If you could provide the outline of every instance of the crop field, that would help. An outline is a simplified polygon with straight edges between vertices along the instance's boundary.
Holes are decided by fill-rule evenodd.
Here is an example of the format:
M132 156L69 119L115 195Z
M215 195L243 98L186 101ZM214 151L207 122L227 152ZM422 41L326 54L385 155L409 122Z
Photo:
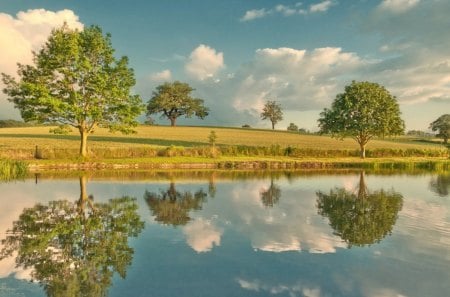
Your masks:
M307 150L331 150L354 151L359 149L358 144L352 139L337 140L328 136L308 135L283 131L214 127L192 127L146 126L136 127L137 134L124 135L120 133L111 133L104 129L97 129L88 139L88 149L106 151L128 150L130 155L133 155L133 151L151 149L155 150L170 147L185 149L209 146L208 136L213 129L217 133L217 145L222 148L233 146L264 147L271 147L275 146L282 149L289 147ZM35 151L36 146L41 150L51 150L60 151L70 156L76 155L79 147L79 133L75 130L66 135L57 135L49 133L51 127L45 126L37 127L0 128L0 157L12 156L21 159L25 159ZM415 139L413 138L400 137L387 139L372 139L367 146L368 150L384 149L397 150L412 150L445 151L445 148L436 141Z

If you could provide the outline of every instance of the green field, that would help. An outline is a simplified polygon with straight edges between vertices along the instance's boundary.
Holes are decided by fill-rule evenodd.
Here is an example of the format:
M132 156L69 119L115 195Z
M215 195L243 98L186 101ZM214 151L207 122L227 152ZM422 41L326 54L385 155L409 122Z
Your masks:
M217 145L224 151L231 147L274 147L281 152L288 147L295 149L303 150L313 158L319 151L350 151L355 152L359 149L357 143L351 139L337 140L328 136L306 135L281 131L215 127L179 127L157 126L138 126L136 134L127 135L113 134L104 129L98 129L88 138L88 149L96 158L125 157L138 157L151 156L161 150L171 148L175 151L187 151L197 148L207 149L209 147L208 138L209 133L213 130L217 133ZM60 159L65 157L72 158L77 156L79 145L79 135L77 131L73 131L67 135L55 135L48 132L51 127L45 126L37 127L0 128L0 158L29 159L34 158L36 145L44 154L43 159ZM436 141L402 137L386 139L372 139L367 146L367 150L427 151L430 156L437 152L443 157L442 152L448 151ZM242 148L237 154L241 154ZM247 155L252 155L251 151ZM189 156L189 154L180 154Z

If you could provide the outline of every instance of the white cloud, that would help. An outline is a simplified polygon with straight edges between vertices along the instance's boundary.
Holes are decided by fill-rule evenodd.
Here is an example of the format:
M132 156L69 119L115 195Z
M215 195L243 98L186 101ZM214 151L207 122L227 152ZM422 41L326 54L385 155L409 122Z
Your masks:
M309 11L312 13L324 12L328 11L331 6L335 5L335 3L333 1L328 0L315 4L310 5L310 7Z
M72 28L82 29L83 25L73 11L65 9L55 12L42 9L33 9L35 10L21 11L15 17L5 13L0 13L0 72L6 73L11 75L16 73L17 63L28 64L32 62L32 51L38 50L44 43L53 28L60 26L65 22ZM19 118L19 113L14 109L12 104L6 101L5 97L2 93L0 96L0 117L11 118ZM4 87L0 81L0 88Z
M283 108L290 110L310 110L320 108L329 103L348 81L347 74L360 69L368 63L355 54L341 51L343 49L327 47L315 49L311 51L288 48L281 48L273 49L269 48L257 50L253 61L244 65L236 74L234 80L236 84L233 96L233 106L239 110L253 110L255 114L259 112L266 100L274 99L280 102Z
M160 72L154 73L150 76L150 79L154 82L166 82L172 80L172 75L171 71L166 69Z
M384 0L380 3L379 8L380 10L393 12L394 13L401 13L406 11L418 5L420 1L421 0Z
M270 14L270 11L267 10L263 8L264 9L255 9L247 11L246 12L242 18L239 20L242 22L251 21L260 18L262 18Z
M212 78L217 72L225 67L223 56L223 52L216 52L216 50L206 45L201 44L191 53L187 62L185 66L185 71L189 76L198 80L204 80L208 78Z
M222 231L217 229L210 221L200 218L190 222L185 226L184 225L183 231L187 238L187 242L191 248L198 252L207 252L211 251L214 246L220 246L220 242Z
M295 15L303 15L324 12L328 11L332 6L336 5L335 1L327 0L322 2L310 5L308 9L302 8L302 3L296 3L295 5L291 6L279 4L270 9L265 8L259 9L248 10L240 20L242 22L254 21L253 20L266 17L270 15L277 14L287 17Z

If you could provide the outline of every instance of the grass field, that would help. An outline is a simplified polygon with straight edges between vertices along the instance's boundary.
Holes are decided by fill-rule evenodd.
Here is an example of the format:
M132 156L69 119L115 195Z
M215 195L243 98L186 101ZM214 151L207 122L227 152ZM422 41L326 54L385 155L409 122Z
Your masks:
M97 129L94 134L90 135L88 141L88 149L92 151L96 150L106 152L122 151L122 157L127 154L131 157L140 156L135 152L139 152L143 155L149 152L145 150L159 150L169 147L177 147L184 149L203 147L209 147L208 136L213 129L217 135L217 145L221 147L237 146L264 147L276 146L282 149L287 147L314 150L330 150L355 151L359 149L357 143L351 139L337 140L327 136L307 135L282 131L213 127L179 127L157 126L138 126L136 134L128 135L123 135L119 133L113 134L104 129ZM79 135L76 130L67 135L56 135L48 133L51 127L40 126L40 127L0 128L0 157L5 158L27 159L33 158L36 146L43 151L60 151L59 157L55 156L54 158L61 158L61 155L76 156L79 146ZM424 141L419 139L401 137L389 139L372 139L367 146L367 150L386 149L395 150L446 151L445 147L441 145L436 141Z

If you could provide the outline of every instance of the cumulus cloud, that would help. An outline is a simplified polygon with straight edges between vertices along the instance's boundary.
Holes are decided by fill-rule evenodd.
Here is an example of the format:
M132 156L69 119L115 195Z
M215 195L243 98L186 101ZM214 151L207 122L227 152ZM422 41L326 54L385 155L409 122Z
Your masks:
M44 43L53 28L61 26L65 22L70 28L83 29L83 24L79 22L78 16L72 11L67 9L54 12L43 9L32 9L34 10L21 11L14 16L4 13L0 13L0 72L11 74L15 74L16 70L16 63L28 64L32 62L32 51L37 51ZM15 118L19 118L19 113L14 109L12 104L6 101L5 97L2 93L0 96L0 117ZM0 88L4 87L0 81Z
M160 72L154 73L150 76L151 81L156 82L166 82L172 80L172 75L171 71L166 69Z
M213 48L202 44L192 51L186 64L185 65L185 70L188 75L193 78L199 80L204 80L208 78L212 78L216 73L225 67L224 60L222 52L218 52Z
M311 51L288 48L267 49L257 49L253 61L243 66L235 75L236 89L233 99L233 106L237 109L259 111L267 100L278 100L284 108L291 110L310 110L320 108L332 101L337 91L340 91L344 84L348 82L347 73L357 70L368 63L353 53L345 52L340 48L333 48L329 47L315 49Z
M418 5L420 1L421 0L384 0L380 3L379 8L380 10L387 11L394 13L401 13L406 11Z
M242 22L251 21L260 18L262 18L271 13L272 12L270 12L263 8L264 9L255 9L247 11L246 12L242 18L240 19Z
M222 231L217 229L211 222L211 221L200 218L195 220L188 223L183 229L184 234L186 235L188 245L197 252L207 252L211 251L214 246L219 246L222 233Z
M247 22L266 17L270 15L279 14L286 17L296 15L302 15L318 13L327 11L333 6L337 4L335 1L327 0L322 2L310 5L309 8L303 8L300 2L295 4L291 6L287 5L279 4L269 9L265 8L248 10L240 20L242 22Z
M310 5L310 9L309 10L311 13L324 12L328 11L333 5L335 5L334 1L327 0L316 4L314 4Z

